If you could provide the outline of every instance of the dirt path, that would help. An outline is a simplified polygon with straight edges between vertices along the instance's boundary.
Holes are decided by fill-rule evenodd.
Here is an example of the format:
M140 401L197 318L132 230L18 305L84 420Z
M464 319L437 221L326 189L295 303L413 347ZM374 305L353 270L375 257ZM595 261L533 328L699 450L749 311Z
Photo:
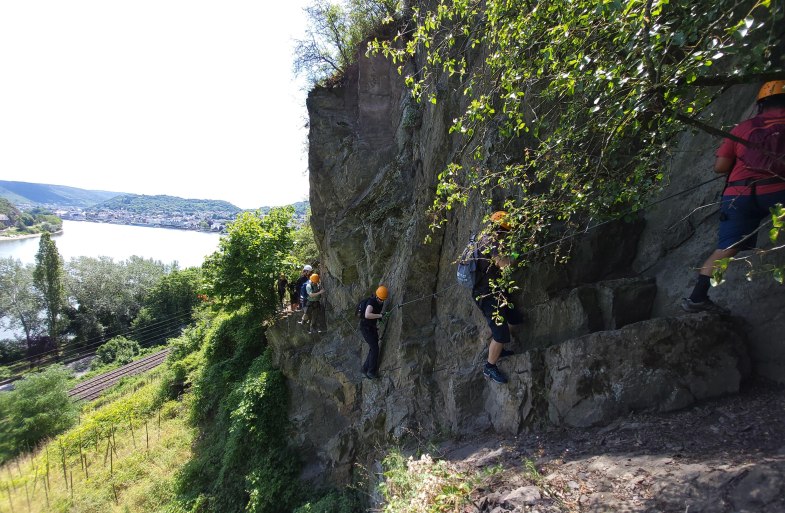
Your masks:
M520 436L512 440L496 439L453 443L443 448L445 458L464 468L478 469L501 464L505 470L494 476L486 488L475 493L465 512L509 513L514 512L639 512L710 513L785 512L785 387L766 383L747 384L740 395L704 403L684 411L667 414L637 414L600 429L554 429Z

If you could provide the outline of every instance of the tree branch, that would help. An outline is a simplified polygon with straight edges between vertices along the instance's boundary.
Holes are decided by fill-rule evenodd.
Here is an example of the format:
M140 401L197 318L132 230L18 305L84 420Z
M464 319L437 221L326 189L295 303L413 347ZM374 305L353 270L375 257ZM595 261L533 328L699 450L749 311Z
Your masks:
M752 73L740 75L721 75L705 76L696 78L691 84L698 86L725 86L741 84L746 84L770 81L775 80L785 79L785 70L756 73ZM687 83L684 76L677 81L677 85L683 85Z

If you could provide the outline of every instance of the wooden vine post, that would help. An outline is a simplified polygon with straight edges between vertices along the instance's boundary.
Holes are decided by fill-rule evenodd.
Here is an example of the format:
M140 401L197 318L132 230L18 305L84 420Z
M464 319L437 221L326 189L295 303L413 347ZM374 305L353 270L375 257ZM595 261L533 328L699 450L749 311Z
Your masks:
M13 503L12 500L10 488L7 484L6 487L6 489L8 497L11 513L14 513Z

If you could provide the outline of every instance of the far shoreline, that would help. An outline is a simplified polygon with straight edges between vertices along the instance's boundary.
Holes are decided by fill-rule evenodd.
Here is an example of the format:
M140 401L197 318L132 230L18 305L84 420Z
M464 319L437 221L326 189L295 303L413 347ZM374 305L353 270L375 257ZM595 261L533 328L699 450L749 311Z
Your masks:
M0 242L5 241L9 241L20 240L30 238L40 237L43 233L37 233L33 234L27 234L11 235L9 236L0 234ZM52 235L61 235L63 232L62 228L61 230L54 232L48 232Z

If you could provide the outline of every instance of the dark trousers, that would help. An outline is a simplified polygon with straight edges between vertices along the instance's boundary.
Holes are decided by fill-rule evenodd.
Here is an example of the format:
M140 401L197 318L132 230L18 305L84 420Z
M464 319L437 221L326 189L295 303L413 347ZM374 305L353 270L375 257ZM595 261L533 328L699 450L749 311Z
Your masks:
M369 346L369 352L362 368L362 373L377 373L379 350L379 339L377 327L372 325L368 325L361 323L360 328L361 333L365 341Z

